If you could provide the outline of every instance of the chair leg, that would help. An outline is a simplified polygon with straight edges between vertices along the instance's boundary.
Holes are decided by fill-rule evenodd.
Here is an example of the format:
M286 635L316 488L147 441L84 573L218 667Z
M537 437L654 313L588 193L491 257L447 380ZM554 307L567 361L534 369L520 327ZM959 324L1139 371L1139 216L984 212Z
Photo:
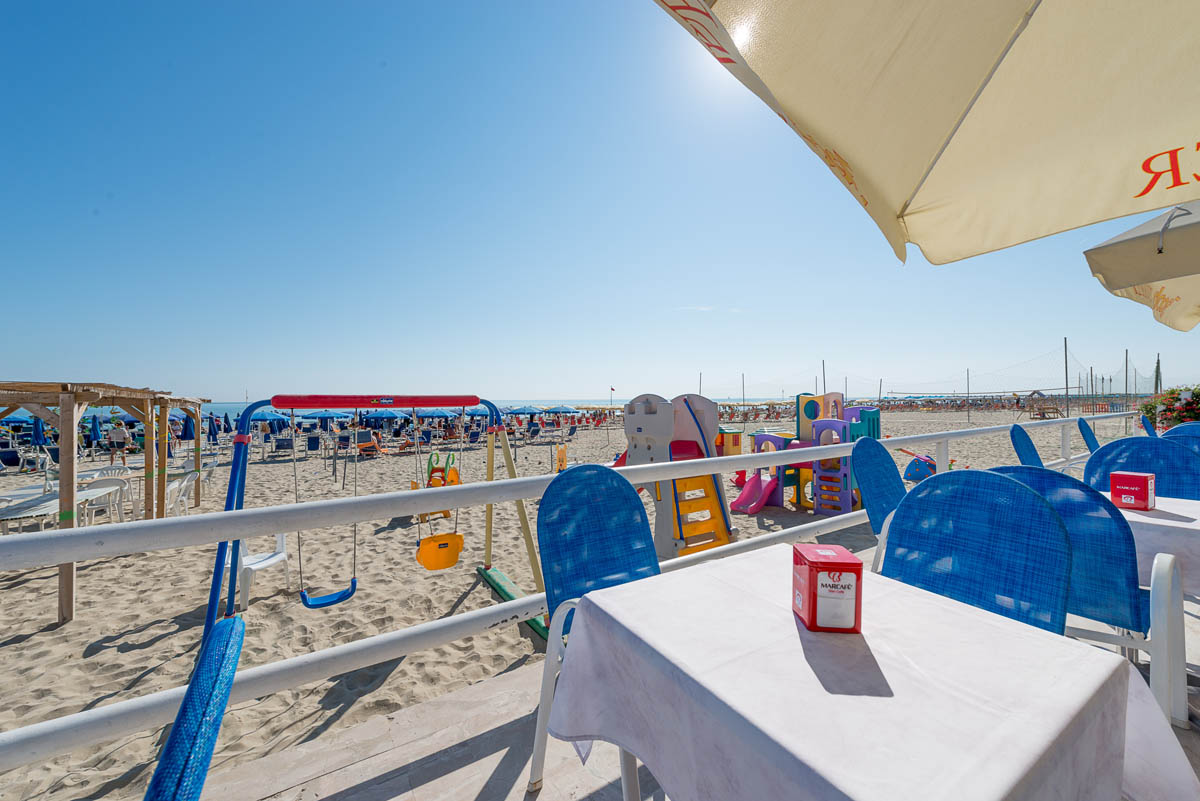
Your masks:
M563 631L568 611L574 608L577 602L569 599L561 604L552 617L545 661L539 702L529 780L526 792L538 792L542 787L548 732L548 723L559 667L564 652Z
M240 586L240 597L241 608L244 613L248 608L251 585L255 571L243 568L240 572L241 588Z
M624 749L620 749L620 770L623 801L641 801L640 783L637 770L637 760L635 756Z
M1189 728L1186 679L1186 655L1184 641L1183 603L1180 571L1174 555L1160 553L1156 555L1152 569L1151 584L1151 636L1148 649L1151 655L1150 682L1152 693L1172 724L1180 728Z

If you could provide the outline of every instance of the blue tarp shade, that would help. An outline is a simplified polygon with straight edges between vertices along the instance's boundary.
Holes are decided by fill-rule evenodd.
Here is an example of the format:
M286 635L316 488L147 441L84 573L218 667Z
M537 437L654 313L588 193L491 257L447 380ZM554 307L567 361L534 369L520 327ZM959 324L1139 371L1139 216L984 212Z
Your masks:
M572 407L563 405L548 408L544 410L545 413L552 414L579 414L580 412Z
M0 422L5 425L30 425L32 421L30 417L23 416L14 414L4 418Z
M168 419L182 420L188 417L184 411L177 409L171 409L168 414Z
M428 409L426 410L418 410L417 415L421 418L427 419L432 418L456 418L458 415L443 409Z
M543 410L530 406L524 406L520 407L516 407L503 413L507 415L538 415L543 413Z
M44 423L41 418L35 417L33 421L31 445L36 446L44 446L49 444L44 432Z
M126 413L116 418L121 421L127 425L135 425L141 422L138 418L135 417L131 414Z
M185 414L182 426L182 430L179 439L186 441L191 441L196 439L196 435L194 422L191 416Z

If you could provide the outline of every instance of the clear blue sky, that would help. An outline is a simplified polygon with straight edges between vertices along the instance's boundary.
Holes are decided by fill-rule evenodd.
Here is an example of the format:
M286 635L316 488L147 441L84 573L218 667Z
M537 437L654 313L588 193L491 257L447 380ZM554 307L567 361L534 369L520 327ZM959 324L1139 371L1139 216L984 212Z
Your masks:
M1125 347L1143 372L1161 351L1168 383L1200 378L1194 338L1156 324L1147 308L1107 295L1089 273L1080 251L1141 220L1121 220L942 267L929 266L914 247L902 266L862 209L793 133L649 0L612 3L438 4L394 3L9 3L0 12L0 108L0 255L7 320L3 379L100 379L232 401L286 391L474 392L495 398L575 398L692 391L702 370L706 394L739 394L742 372L751 396L810 391L824 358L831 390L849 376L852 394L891 389L952 389L972 367L974 388L1060 380L1062 336L1071 337L1072 369L1119 370Z

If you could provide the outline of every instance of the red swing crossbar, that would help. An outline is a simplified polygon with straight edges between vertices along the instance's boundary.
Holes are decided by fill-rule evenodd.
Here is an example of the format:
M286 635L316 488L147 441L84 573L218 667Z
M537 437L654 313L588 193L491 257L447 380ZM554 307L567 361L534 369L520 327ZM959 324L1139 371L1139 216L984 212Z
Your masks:
M408 409L415 408L475 406L480 403L480 397L473 395L293 395L282 394L273 396L270 400L271 406L276 409L349 408L361 409L374 408L387 408Z

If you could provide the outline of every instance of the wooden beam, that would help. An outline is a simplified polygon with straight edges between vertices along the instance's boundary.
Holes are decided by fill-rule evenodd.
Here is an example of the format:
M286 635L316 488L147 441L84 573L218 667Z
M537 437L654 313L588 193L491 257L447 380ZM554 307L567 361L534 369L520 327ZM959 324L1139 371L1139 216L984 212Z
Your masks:
M144 519L151 519L155 517L155 460L154 456L155 448L153 406L153 401L148 399L143 402L141 416L144 421L150 421L145 423L144 436L144 485L143 490L144 512Z
M51 426L62 429L61 423L59 414L51 410L45 405L38 403L32 403L29 402L20 404L24 408ZM61 398L55 400L55 405L61 406Z
M168 455L169 415L170 407L165 403L160 403L158 408L157 439L158 448L157 459L158 464L156 485L157 509L156 516L160 518L167 516L166 501L166 494Z
M59 510L58 529L72 528L76 526L76 479L76 465L77 411L75 397L72 393L61 393L58 405L65 424L59 426ZM75 562L58 565L58 621L60 625L73 620L75 616L75 590L76 568Z
M14 405L10 405L0 411L0 420L8 416L14 412L20 409L20 405L15 403Z

